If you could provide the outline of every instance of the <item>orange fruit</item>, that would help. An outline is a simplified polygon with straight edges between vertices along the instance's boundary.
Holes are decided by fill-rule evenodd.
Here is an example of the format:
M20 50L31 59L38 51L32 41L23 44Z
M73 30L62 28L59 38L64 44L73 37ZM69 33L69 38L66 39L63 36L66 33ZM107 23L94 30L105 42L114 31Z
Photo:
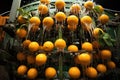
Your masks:
M68 72L69 76L74 79L76 79L80 77L81 73L78 67L71 67Z
M104 10L104 8L100 5L98 5L100 12L103 12Z
M111 61L109 61L108 60L107 65L109 69L113 69L117 67L116 66L115 62Z
M30 79L35 79L37 77L38 73L37 69L35 68L30 68L27 73L27 77Z
M26 19L22 17L22 15L20 15L19 17L18 15L17 21L21 24L22 24L26 23Z
M46 54L42 53L39 54L35 56L37 57L35 58L36 62L37 65L40 66L46 63L47 59L47 58Z
M66 46L66 41L63 39L57 39L54 44L56 48L60 49L64 49Z
M55 15L55 19L59 22L61 22L65 20L66 18L66 17L65 13L61 12L57 12Z
M50 0L40 0L41 3L48 5L50 2Z
M22 75L24 75L27 71L27 67L24 65L20 65L17 69L17 74Z
M92 35L96 38L98 38L101 30L102 34L103 33L105 32L100 28L94 28Z
M43 46L43 50L48 51L49 51L53 50L54 46L54 45L51 41L48 41L44 42Z
M78 14L80 12L81 8L79 4L75 3L76 4L72 4L72 6L70 8L71 13L76 14Z
M39 49L39 45L38 42L33 41L33 42L30 43L28 47L31 52L37 51Z
M62 10L64 8L65 4L64 0L56 0L55 3L55 5L58 10Z
M36 16L34 16L30 18L29 21L30 23L35 25L38 26L39 26L41 22L39 18Z
M27 48L28 46L31 42L31 41L27 39L25 40L24 40L22 44L24 48Z
M33 55L27 55L27 63L30 64L34 64L35 62L35 56Z
M78 25L78 17L77 17L74 15L70 15L69 17L68 15L67 21L68 25Z
M81 23L84 24L91 24L92 22L92 18L89 16L83 16L81 19Z
M93 48L100 48L100 45L98 41L94 41L92 42Z
M78 55L78 57L80 64L85 66L90 64L91 60L91 56L87 53L82 53Z
M35 25L34 24L31 28L31 32L35 33L39 28L39 26Z
M69 30L74 31L77 29L77 25L69 25L67 26Z
M102 50L101 53L101 58L104 59L110 59L111 58L111 54L112 55L110 50Z
M103 64L98 64L96 68L98 72L99 71L101 73L105 73L107 70L106 66Z
M80 64L79 57L79 55L75 55L77 56L74 56L74 61L76 64Z
M96 78L98 73L97 74L97 70L93 67L88 67L85 71L87 76L91 78Z
M25 53L22 52L18 52L17 55L17 60L22 61L23 61L27 58L26 57Z
M89 10L93 9L94 5L95 4L91 1L87 1L84 3L84 7Z
M45 28L49 29L53 26L54 22L53 18L51 17L46 17L43 19L43 23L44 27L47 27Z
M48 7L44 4L40 4L38 7L38 12L39 10L40 14L47 14L48 12Z
M82 45L82 49L88 51L92 51L93 49L93 45L89 42L84 42Z
M75 45L69 45L67 50L71 52L77 52L78 51L78 47Z
M51 67L47 67L49 68L46 68L45 73L46 78L50 79L55 77L56 73L57 73L55 69L56 68Z
M102 14L99 18L98 20L103 24L106 24L109 20L109 16L105 14Z
M16 35L20 38L25 38L27 35L27 31L23 28L18 28L16 32Z

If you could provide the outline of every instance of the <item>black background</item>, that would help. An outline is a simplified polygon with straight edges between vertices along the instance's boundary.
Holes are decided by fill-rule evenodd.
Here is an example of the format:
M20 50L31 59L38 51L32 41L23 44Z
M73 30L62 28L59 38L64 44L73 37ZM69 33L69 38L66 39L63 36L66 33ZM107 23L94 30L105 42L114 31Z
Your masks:
M114 10L119 10L120 12L120 1L118 0L94 0L96 3L101 5L105 8L111 9ZM6 11L9 11L11 9L12 1L14 0L0 0L0 13L2 13ZM28 2L33 1L35 0L22 0L22 4L21 2L22 5Z

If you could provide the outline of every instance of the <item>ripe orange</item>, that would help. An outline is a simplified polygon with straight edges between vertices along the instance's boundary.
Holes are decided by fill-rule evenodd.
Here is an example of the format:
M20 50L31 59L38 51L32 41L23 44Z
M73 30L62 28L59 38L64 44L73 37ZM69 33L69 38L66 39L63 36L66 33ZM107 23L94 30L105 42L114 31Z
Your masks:
M70 8L71 13L76 14L78 14L80 12L81 8L79 4L75 3L76 4L73 4Z
M35 56L37 57L35 58L36 62L37 65L40 66L46 63L47 59L47 58L46 54L42 53L39 54Z
M68 47L68 51L73 52L77 52L78 51L78 47L75 45L69 45Z
M54 22L53 18L51 17L45 17L43 20L43 26L47 28L48 29L49 29L53 26Z
M50 2L50 0L40 0L41 3L48 5Z
M113 69L117 67L116 66L115 62L111 61L109 61L108 60L107 65L109 69Z
M82 45L82 49L88 51L92 51L93 49L93 45L89 42L84 42Z
M33 41L33 42L30 43L28 47L31 52L37 51L39 49L39 45L38 42Z
M31 42L31 41L26 39L26 40L23 41L22 46L25 48L29 47L28 46Z
M98 74L96 69L92 67L88 67L85 71L87 76L91 78L96 78L97 77L97 73Z
M101 73L105 73L107 70L106 66L103 64L98 64L96 68L98 72L99 71Z
M38 73L37 69L35 68L30 68L27 73L27 77L30 79L35 79L37 77Z
M110 50L102 50L101 53L101 58L104 59L110 59L111 58L111 54L112 55Z
M65 4L64 0L56 0L55 5L58 10L62 10L64 8Z
M40 4L38 7L38 12L39 10L40 14L47 14L48 12L48 7L44 4Z
M27 63L30 64L34 64L35 62L35 56L33 55L27 55Z
M61 22L65 20L66 18L66 17L65 13L61 12L57 12L55 15L55 19L59 22Z
M92 1L87 1L84 3L84 7L89 10L91 10L93 8L94 4Z
M91 24L92 22L92 18L89 16L83 16L81 19L81 23L84 24Z
M27 67L24 65L20 65L17 69L17 74L22 75L24 75L27 71Z
M63 39L57 39L54 44L56 48L60 49L64 49L66 46L66 41Z
M43 50L48 51L49 51L53 50L54 46L54 45L51 41L48 41L44 42L43 46Z
M78 25L78 17L77 17L74 15L70 15L69 17L68 15L67 21L68 25Z
M35 33L39 28L39 26L35 25L34 24L31 28L31 32Z
M92 31L92 35L96 38L98 38L101 30L102 34L103 33L105 32L100 28L94 28L93 33Z
M94 41L92 42L93 48L100 48L100 45L98 41Z
M20 38L25 38L27 35L27 31L23 28L18 28L16 32L16 35Z
M39 18L35 16L34 16L30 18L29 21L30 23L35 25L38 26L39 26L41 22Z
M47 67L49 68L46 68L45 73L46 78L50 79L55 77L56 73L57 73L55 69L56 68L51 67Z
M77 25L69 25L67 26L69 30L74 31L77 29Z
M90 64L91 60L91 56L87 53L82 53L78 55L78 58L81 65L86 66Z
M17 21L21 24L22 24L26 23L26 19L23 18L21 14L19 17L18 15Z
M78 67L71 67L68 72L69 76L74 79L76 79L80 77L81 73Z
M17 55L17 60L22 61L23 61L27 58L26 57L25 53L22 52L18 52Z
M103 24L106 24L109 20L109 16L105 14L102 14L99 18L98 20Z
M98 5L100 12L103 12L104 10L103 6L99 5Z

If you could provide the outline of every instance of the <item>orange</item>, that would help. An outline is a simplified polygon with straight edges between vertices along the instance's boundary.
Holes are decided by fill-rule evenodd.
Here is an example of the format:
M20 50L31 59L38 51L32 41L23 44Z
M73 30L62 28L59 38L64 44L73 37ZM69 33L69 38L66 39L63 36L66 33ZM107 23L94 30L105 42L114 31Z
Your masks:
M96 78L98 73L97 74L97 70L93 67L88 67L85 71L87 76L91 78Z
M64 0L56 0L55 3L55 5L58 10L62 10L64 8L65 4Z
M99 18L98 20L103 24L106 24L109 20L109 16L105 14L102 14Z
M81 73L78 67L71 67L68 72L69 76L74 79L76 79L80 77Z
M89 16L83 16L81 19L81 23L84 24L91 24L92 22L92 18Z
M111 51L109 50L105 50L107 49L101 51L101 58L104 59L110 59L112 54L111 55Z
M78 17L77 17L74 15L70 15L69 17L68 15L67 21L68 25L78 25Z
M23 61L27 58L26 57L25 53L22 52L18 52L17 55L17 60L22 61Z
M18 28L16 32L16 35L20 38L25 38L27 35L27 31L23 28Z
M17 21L21 24L22 24L26 23L26 19L22 17L22 15L20 15L19 17L18 15Z
M79 57L79 55L75 55L77 56L74 56L74 61L76 64L80 64Z
M66 41L63 39L57 39L54 44L56 48L60 49L64 49L66 46Z
M30 68L27 73L27 77L30 79L35 79L37 77L38 73L37 69L35 68Z
M104 33L104 31L100 28L94 28L93 33L92 31L92 35L96 38L98 38L100 34L100 32Z
M104 10L104 8L100 5L98 5L100 12L103 12Z
M78 55L78 58L81 65L86 66L90 64L91 60L91 56L87 53L82 53Z
M31 42L31 41L27 39L25 40L24 40L22 44L24 48L27 48L28 46Z
M44 4L40 4L38 7L38 12L39 10L40 14L47 14L48 12L48 7Z
M34 16L30 18L29 21L30 23L35 25L38 26L39 26L41 22L39 18L35 16Z
M47 28L48 29L49 29L53 26L54 22L53 18L51 17L45 17L43 20L43 26Z
M103 73L105 73L107 70L106 66L103 64L98 64L96 68L98 72Z
M39 28L39 26L35 25L34 24L31 28L31 32L35 33Z
M78 47L75 45L69 45L68 47L68 51L73 52L77 52L78 51Z
M50 2L50 0L40 0L41 3L48 5Z
M35 62L35 56L33 55L27 55L27 63L30 64L34 64Z
M56 68L51 67L47 67L49 68L46 68L45 73L46 78L50 79L55 77L56 73L57 73L55 69Z
M24 65L20 65L17 69L17 73L20 75L24 75L27 71L27 67Z
M108 60L107 65L109 69L113 69L117 67L116 66L115 62L111 61L109 61Z
M47 58L46 54L42 53L38 54L37 53L35 60L36 60L36 64L39 66L40 66L46 63L47 59Z
M66 18L66 17L65 13L61 12L57 12L55 15L55 19L59 22L61 22L65 20Z
M70 8L71 13L75 14L79 14L79 13L81 9L80 5L76 3L74 4L72 4L72 6Z
M100 48L100 45L98 41L94 41L92 42L93 48Z
M39 49L39 45L38 42L33 41L33 42L30 43L28 47L31 52L37 51Z
M88 51L92 51L93 49L93 45L89 42L84 42L82 45L82 49Z
M43 50L48 51L49 51L53 50L54 46L54 45L51 41L48 41L44 42L43 46Z
M94 7L94 3L91 1L87 1L84 3L84 7L89 10L90 10Z
M77 25L69 25L67 26L69 30L74 31L77 29Z

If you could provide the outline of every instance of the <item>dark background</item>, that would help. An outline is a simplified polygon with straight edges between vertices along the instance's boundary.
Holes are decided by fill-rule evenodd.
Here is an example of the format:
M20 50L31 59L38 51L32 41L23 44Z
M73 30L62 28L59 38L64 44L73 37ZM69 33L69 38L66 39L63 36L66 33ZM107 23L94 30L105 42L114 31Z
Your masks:
M94 0L96 3L101 5L105 8L111 9L114 10L119 10L120 12L120 1L118 0ZM11 9L12 1L14 0L0 0L0 14L4 12L9 11ZM34 0L22 0L21 6L22 5L23 5L32 1L36 1Z

